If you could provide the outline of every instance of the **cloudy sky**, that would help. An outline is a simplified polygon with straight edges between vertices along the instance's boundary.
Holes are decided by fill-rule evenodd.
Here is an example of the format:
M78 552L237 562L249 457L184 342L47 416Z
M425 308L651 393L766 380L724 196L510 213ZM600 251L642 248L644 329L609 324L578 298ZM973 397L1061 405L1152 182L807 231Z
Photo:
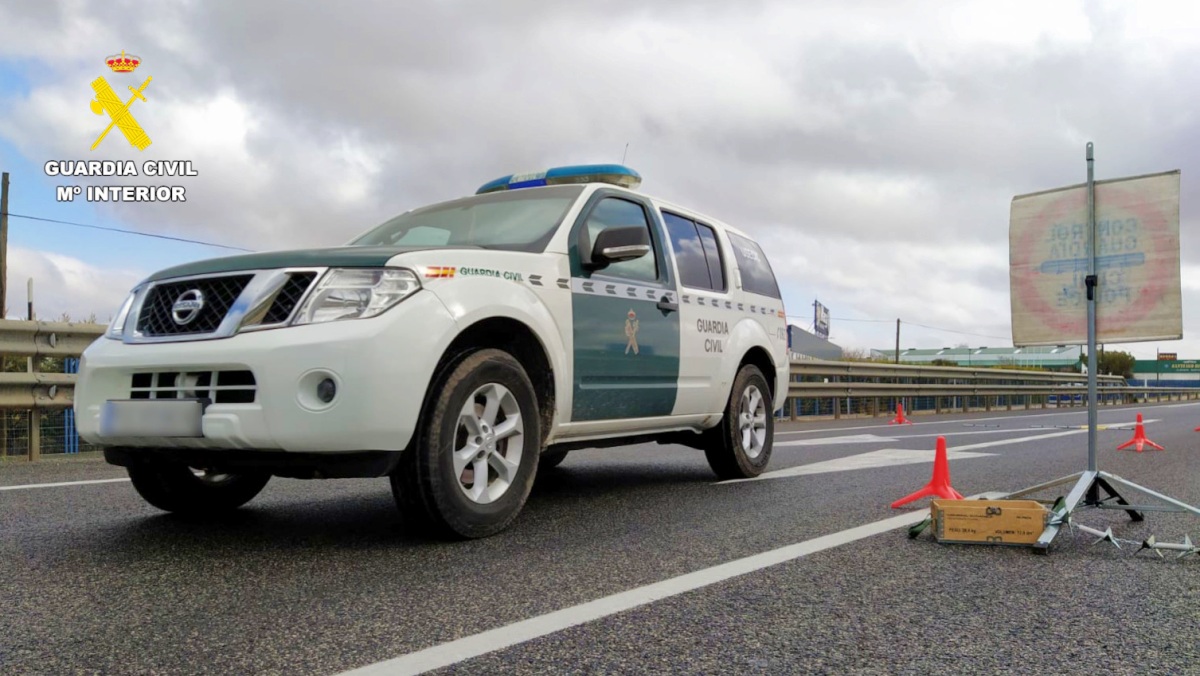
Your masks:
M1008 219L1012 196L1084 181L1084 143L1095 142L1098 179L1182 169L1181 220L1184 340L1107 346L1152 359L1157 349L1200 359L1200 238L1194 236L1200 168L1200 4L1177 2L798 2L794 0L606 2L159 2L8 0L0 5L0 168L12 174L11 213L261 250L337 244L403 210L468 193L498 175L564 164L621 161L641 172L645 192L697 209L748 231L765 244L794 324L810 327L814 298L831 308L833 341L850 348L890 347L900 318L902 347L1010 346ZM9 236L9 314L24 312L26 279L33 277L38 315L108 318L132 284L161 266L237 251L12 217ZM186 204L58 203L54 187L72 182L44 175L47 160L191 160L199 175L182 179L74 179L79 184L172 184L186 187ZM141 153L116 135L88 150L107 120L89 111L90 82L103 74L119 93L151 76L145 101L130 108L154 143ZM124 49L144 62L134 75L112 74L103 59Z

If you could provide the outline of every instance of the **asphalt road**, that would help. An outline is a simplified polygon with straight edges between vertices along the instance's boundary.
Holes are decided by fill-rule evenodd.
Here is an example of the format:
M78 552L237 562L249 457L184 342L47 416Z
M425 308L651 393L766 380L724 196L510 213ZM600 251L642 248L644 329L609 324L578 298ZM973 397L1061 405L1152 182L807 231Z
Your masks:
M540 476L525 511L512 529L487 540L457 543L427 541L405 530L384 480L305 481L276 479L245 509L223 521L195 521L164 514L145 504L124 481L9 490L7 486L122 478L124 472L95 458L0 464L0 673L337 674L461 639L470 646L479 634L560 610L569 617L578 605L924 508L892 510L888 504L928 482L935 435L947 435L954 487L964 494L1010 491L1082 470L1086 460L1085 410L917 416L915 426L889 427L883 418L780 425L771 471L814 465L827 471L717 485L699 451L655 445L573 452L561 467ZM897 528L448 664L439 673L1170 673L1200 673L1200 557L1162 559L1065 531L1045 558L1020 548L936 544L927 535L911 541ZM1099 431L1100 468L1193 504L1200 504L1200 403L1102 409L1100 424L1129 424L1142 411L1148 436L1168 449L1161 452L1117 452L1130 430ZM1153 512L1140 524L1118 512L1087 510L1076 520L1127 540L1200 538L1200 516ZM831 462L883 449L917 449L929 457L913 464L853 469ZM954 458L965 445L984 457Z

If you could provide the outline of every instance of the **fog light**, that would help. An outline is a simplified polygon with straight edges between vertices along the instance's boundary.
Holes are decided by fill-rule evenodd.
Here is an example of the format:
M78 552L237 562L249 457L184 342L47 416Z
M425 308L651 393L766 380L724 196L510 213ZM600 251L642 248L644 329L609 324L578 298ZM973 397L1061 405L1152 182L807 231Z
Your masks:
M316 390L317 396L321 402L328 404L333 400L336 395L336 384L331 378L324 378L317 386Z

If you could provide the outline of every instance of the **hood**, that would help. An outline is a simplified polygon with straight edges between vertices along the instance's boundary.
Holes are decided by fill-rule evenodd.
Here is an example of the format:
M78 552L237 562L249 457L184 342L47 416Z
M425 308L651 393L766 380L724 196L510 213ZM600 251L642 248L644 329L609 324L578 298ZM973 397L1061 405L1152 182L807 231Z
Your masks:
M161 270L146 278L142 283L172 278L248 270L294 267L382 267L394 256L408 252L438 249L461 249L474 250L480 247L410 246L343 246L320 249L309 249L255 253L196 261Z

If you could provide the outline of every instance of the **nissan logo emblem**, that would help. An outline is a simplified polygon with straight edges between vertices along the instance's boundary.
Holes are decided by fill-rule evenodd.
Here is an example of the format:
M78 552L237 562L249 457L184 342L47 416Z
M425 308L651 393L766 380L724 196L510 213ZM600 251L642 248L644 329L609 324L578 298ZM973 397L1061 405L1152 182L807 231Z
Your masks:
M175 301L171 308L171 315L173 320L176 324L181 326L186 325L195 319L203 308L205 303L203 295L201 291L197 289L191 289L181 294Z

